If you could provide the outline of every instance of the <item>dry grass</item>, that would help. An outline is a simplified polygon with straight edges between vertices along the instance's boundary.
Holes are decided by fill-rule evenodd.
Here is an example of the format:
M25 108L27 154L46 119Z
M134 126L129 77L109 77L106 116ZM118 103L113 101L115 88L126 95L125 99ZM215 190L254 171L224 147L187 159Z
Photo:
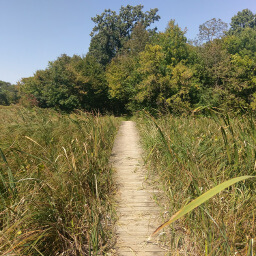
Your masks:
M0 255L103 255L112 245L112 222L115 217L110 197L113 192L112 171L108 166L108 161L111 151L114 137L119 121L112 117L105 117L81 112L68 115L61 114L52 110L28 109L17 107L0 107L0 130L1 128L0 141L1 154L0 168Z
M157 128L149 117L142 116L138 117L144 146L148 153L146 159L150 169L154 171L153 175L160 177L163 189L167 198L165 219L167 220L181 208L210 189L232 178L247 175L255 176L256 144L256 127L254 119L248 116L242 117L230 118L226 115L212 113L211 117L181 117L165 116L157 119ZM256 210L256 197L255 193L256 183L254 179L250 179L236 184L223 191L170 226L165 229L166 242L173 255L251 255L256 232L256 222L255 218Z

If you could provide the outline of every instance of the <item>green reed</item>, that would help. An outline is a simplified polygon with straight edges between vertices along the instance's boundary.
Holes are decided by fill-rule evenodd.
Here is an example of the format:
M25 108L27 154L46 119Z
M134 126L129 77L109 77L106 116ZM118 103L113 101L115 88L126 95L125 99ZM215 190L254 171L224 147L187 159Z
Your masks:
M138 116L143 143L147 153L150 157L145 156L149 169L153 170L152 176L161 177L162 185L166 198L162 203L168 213L163 217L167 221L183 207L209 190L230 179L242 176L255 176L256 143L255 120L250 116L243 116L230 118L229 115L213 112L208 117L202 116L176 117L169 115L155 119L144 115ZM255 179L249 179L231 186L169 226L164 229L167 235L166 243L173 255L248 255L253 249L253 239L255 239L256 227L255 228L256 198L255 192L256 184Z

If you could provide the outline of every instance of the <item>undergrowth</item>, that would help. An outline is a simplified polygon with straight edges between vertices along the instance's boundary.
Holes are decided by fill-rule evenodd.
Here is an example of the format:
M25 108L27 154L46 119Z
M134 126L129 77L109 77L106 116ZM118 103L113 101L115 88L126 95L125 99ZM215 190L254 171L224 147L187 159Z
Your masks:
M0 150L0 255L103 255L112 245L112 221L116 217L111 203L113 190L112 171L108 166L108 160L111 153L114 137L119 121L111 116L101 116L80 112L69 114L61 114L54 111L34 108L29 110L21 107L0 107Z

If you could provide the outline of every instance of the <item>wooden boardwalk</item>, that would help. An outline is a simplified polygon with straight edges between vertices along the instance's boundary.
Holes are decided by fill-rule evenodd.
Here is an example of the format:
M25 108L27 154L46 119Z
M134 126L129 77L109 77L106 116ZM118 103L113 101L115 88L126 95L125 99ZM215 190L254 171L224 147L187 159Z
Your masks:
M130 121L123 121L115 141L110 162L116 170L116 181L118 185L118 191L117 195L118 207L117 207L119 218L116 229L117 236L116 255L125 256L148 256L152 255L159 256L169 255L168 253L152 242L147 242L148 237L161 222L159 208L153 200L153 194L158 193L146 184L145 180L146 172L143 166L143 162L141 157L142 151L140 146L138 133L134 122Z

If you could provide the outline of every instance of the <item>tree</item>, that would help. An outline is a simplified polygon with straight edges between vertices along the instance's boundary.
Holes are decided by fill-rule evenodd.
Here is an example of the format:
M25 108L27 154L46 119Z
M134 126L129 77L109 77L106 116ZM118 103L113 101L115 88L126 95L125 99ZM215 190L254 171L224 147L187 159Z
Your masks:
M89 111L94 110L108 110L109 105L108 94L108 88L106 84L105 73L103 68L93 56L87 56L83 58L74 54L73 58L63 54L53 62L49 62L47 69L43 70L38 70L33 77L23 78L21 82L20 88L23 98L22 97L23 102L35 101L39 107L51 107L60 109L66 111L71 111L77 108L84 109Z
M27 95L30 99L31 95L37 100L40 107L52 107L62 109L60 110L70 111L81 106L82 99L84 94L84 90L83 85L87 82L86 78L80 75L79 70L76 69L76 65L81 59L81 57L75 55L72 57L62 54L57 60L53 62L49 62L47 70L41 70L37 71L33 77L26 78L22 79L21 84L21 90L23 97Z
M133 102L136 95L136 84L138 84L140 77L139 73L137 70L139 66L139 54L145 50L145 46L150 42L150 34L140 22L134 28L131 34L130 38L124 45L121 51L115 56L107 67L106 72L106 76L108 84L109 90L109 94L110 98L115 100L116 105L116 109L120 111L133 111L134 109Z
M243 29L248 28L255 28L256 26L256 15L252 13L253 12L248 9L245 9L240 12L237 13L237 15L233 16L231 19L229 34L231 34L240 33Z
M166 108L166 99L170 93L169 89L170 89L169 77L166 74L166 66L165 55L163 49L160 45L146 45L145 51L141 52L140 55L138 71L140 76L140 80L136 86L136 95L134 99L138 106L145 107L150 109L155 108Z
M147 29L151 24L160 19L160 18L157 14L158 9L152 9L144 13L142 10L144 6L140 5L134 6L127 5L126 7L121 7L119 14L109 9L93 18L92 17L92 21L96 24L92 31L91 35L92 37L89 49L89 54L93 55L102 65L106 66L117 53L123 46L126 41L130 39L132 31L137 24L140 23Z
M198 71L200 68L201 77L202 81L206 88L207 87L214 87L221 86L224 82L225 84L225 79L229 71L230 61L230 57L227 51L223 45L223 40L219 39L217 39L204 45L198 48L200 59L197 65Z
M82 58L76 65L75 69L79 71L80 76L81 76L86 80L82 87L83 89L83 97L81 101L81 105L83 109L90 110L95 110L99 111L112 110L111 104L112 104L108 97L108 90L106 78L106 74L103 66L91 55L87 55L86 57Z
M9 105L13 103L17 103L18 97L17 93L18 93L16 88L15 85L9 84L11 83L5 82L0 80L0 105Z
M118 106L119 110L127 109L129 104L132 99L136 95L135 86L135 82L136 84L135 77L136 77L134 73L138 64L136 59L126 54L127 55L121 55L114 58L108 66L106 72L106 76L108 84L110 97L118 101Z
M199 38L202 43L204 41L208 42L212 41L215 39L219 39L224 36L226 31L227 31L228 25L228 24L224 22L220 19L213 18L213 19L207 21L201 25L199 27Z
M228 87L229 95L234 95L233 99L232 104L233 109L238 108L248 108L250 102L252 106L255 107L255 97L252 101L252 96L256 94L256 72L255 68L256 64L255 58L251 58L247 55L241 57L238 53L232 56L231 61L231 70L229 78L229 85Z
M138 23L134 28L131 34L130 38L124 45L123 49L121 53L122 55L122 52L131 56L135 56L135 57L141 52L145 50L145 46L150 43L151 39L152 40L150 32L146 30L145 26L141 23Z
M187 39L185 36L186 31L182 31L180 27L176 24L175 25L175 20L171 20L168 24L168 26L165 31L164 33L159 33L157 37L156 36L157 44L159 44L162 48L164 53L167 64L171 65L175 65L179 63L181 61L187 59L188 55L187 43Z
M227 36L224 41L225 46L229 53L232 54L237 54L237 53L242 56L246 56L247 55L251 57L252 58L254 58L256 50L256 29L250 28L251 27L247 27L240 32L240 33Z
M172 68L171 74L170 85L170 89L172 92L172 94L166 101L172 112L177 113L190 111L192 104L198 103L198 95L200 87L199 79L194 76L194 71L189 67L185 65L183 61L182 61Z
M196 98L198 98L198 104L202 106L208 105L218 107L224 103L227 92L226 88L229 86L229 78L231 70L231 57L226 48L224 42L226 38L225 37L221 39L216 39L195 47L191 46L190 51L190 64L194 72L194 76L198 78L199 82L201 85Z

